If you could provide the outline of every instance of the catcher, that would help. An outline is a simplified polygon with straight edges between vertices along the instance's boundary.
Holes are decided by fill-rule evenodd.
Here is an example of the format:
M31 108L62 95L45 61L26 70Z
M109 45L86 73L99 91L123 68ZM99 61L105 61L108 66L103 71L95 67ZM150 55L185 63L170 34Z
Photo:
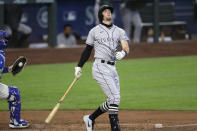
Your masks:
M9 103L10 119L9 127L12 128L25 128L29 126L28 122L22 119L21 119L20 115L21 111L21 99L20 92L18 88L12 86L8 86L2 83L0 83L0 100L2 99L6 99L8 102ZM24 57L19 57L14 63L14 64L8 67L5 67L5 48L7 47L8 39L7 41L8 36L6 32L2 30L0 30L0 79L3 73L7 73L9 72L15 75L22 71L26 63L26 58Z

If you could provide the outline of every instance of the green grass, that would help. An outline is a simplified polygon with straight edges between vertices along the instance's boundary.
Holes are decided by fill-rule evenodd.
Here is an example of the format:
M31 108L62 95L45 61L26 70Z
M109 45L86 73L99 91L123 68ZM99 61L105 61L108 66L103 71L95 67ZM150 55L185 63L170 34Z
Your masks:
M138 59L124 60L117 62L117 69L120 77L121 93L121 100L120 109L137 110L197 110L197 56L187 56L183 57L177 57L155 58ZM22 110L51 110L64 93L74 79L74 68L77 63L70 63L68 64L55 64L37 65L27 66L22 73L14 77L10 74L5 74L2 80L4 84L17 86L20 89L22 97ZM92 77L91 69L92 63L88 62L84 67L82 76L73 87L65 100L59 109L72 109L76 110L83 109L96 109L100 104L106 100L104 94L99 86ZM0 110L7 110L7 101L0 101Z

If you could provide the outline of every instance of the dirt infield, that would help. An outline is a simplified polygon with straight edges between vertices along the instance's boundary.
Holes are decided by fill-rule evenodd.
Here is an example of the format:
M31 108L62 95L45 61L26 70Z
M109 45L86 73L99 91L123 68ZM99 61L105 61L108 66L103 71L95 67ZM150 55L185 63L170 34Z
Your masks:
M19 56L26 56L28 59L28 64L40 64L59 63L74 62L78 61L83 50L85 46L78 46L80 47L72 48L56 49L52 48L38 49L8 49L6 52L6 64L12 64L15 59ZM130 44L130 50L131 48L129 55L126 57L127 59L132 58L137 58L158 57L176 56L197 55L197 41L175 41L177 42L169 43L149 44L145 43L137 44ZM93 55L92 53L90 60L93 60Z
M123 110L119 112L120 116L120 121L121 127L123 131L197 131L197 111L134 111L127 111ZM85 111L58 111L51 124L49 125L45 125L44 122L45 119L49 113L49 111L22 111L22 117L27 120L28 120L31 125L28 129L24 129L23 131L86 131L82 120L83 115L91 113L92 111L83 110ZM83 47L60 49L55 49L51 48L43 49L8 49L6 52L6 64L11 64L18 56L22 55L28 57L28 64L41 64L56 63L75 62L79 60L80 55L84 48L84 45ZM137 58L156 57L179 56L193 55L197 55L197 41L182 41L180 42L167 43L157 44L140 44L130 45L132 50L127 58ZM107 113L96 120L95 129L94 131L109 131L110 127ZM0 111L0 130L10 130L8 126L9 120L9 111ZM154 126L158 123L163 124L163 128L159 129ZM94 60L92 55L90 60Z
M197 129L197 112L185 111L121 111L119 112L120 116L120 123L123 131L196 131ZM58 111L56 115L52 121L50 125L46 125L45 126L44 121L47 116L49 112L50 111L23 111L22 113L22 117L30 122L31 125L30 128L24 130L30 131L33 130L33 131L37 130L38 131L49 131L47 130L54 131L85 131L85 127L82 121L82 119L83 115L91 113L93 111ZM109 115L105 114L101 116L96 120L95 129L95 131L109 131L110 127L109 123L108 116ZM0 130L9 130L8 125L9 120L8 118L9 112L5 111L1 111L0 114L1 117L0 122ZM163 128L159 129L154 127L156 123L160 123L163 124Z

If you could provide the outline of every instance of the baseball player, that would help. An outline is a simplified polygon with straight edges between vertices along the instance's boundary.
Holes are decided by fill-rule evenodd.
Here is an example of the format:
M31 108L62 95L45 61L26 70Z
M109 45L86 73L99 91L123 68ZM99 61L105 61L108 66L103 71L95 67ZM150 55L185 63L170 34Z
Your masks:
M135 43L139 43L141 38L142 26L143 28L142 20L140 15L139 10L145 6L146 4L146 0L128 0L126 1L120 5L120 13L121 15L124 28L128 36L131 37L131 28L133 24L135 29L134 32L134 37L133 42Z
M21 99L20 93L18 88L12 86L8 86L2 83L0 83L0 100L2 99L6 99L8 102L9 103L10 119L9 127L12 128L25 128L29 126L28 122L20 118L21 108L21 103L20 99ZM13 66L5 67L5 49L7 46L7 41L8 43L7 37L8 39L8 35L5 31L1 30L0 31L0 79L3 73L5 73L12 72L13 68Z
M120 131L118 116L118 108L120 101L120 92L119 77L117 73L115 65L117 60L124 59L125 55L129 53L129 49L128 42L129 40L124 30L111 23L112 18L113 8L108 5L104 5L99 9L98 16L100 24L91 29L88 35L86 42L86 47L81 56L80 60L78 64L75 68L75 75L78 79L81 75L83 66L90 56L92 50L94 47L95 53L94 57L95 59L92 69L92 73L94 78L98 83L107 97L107 101L100 105L93 113L89 115L85 115L83 118L87 131L93 131L94 123L95 119L102 114L109 111L109 116L111 127L111 131ZM118 51L119 47L123 47L121 51Z

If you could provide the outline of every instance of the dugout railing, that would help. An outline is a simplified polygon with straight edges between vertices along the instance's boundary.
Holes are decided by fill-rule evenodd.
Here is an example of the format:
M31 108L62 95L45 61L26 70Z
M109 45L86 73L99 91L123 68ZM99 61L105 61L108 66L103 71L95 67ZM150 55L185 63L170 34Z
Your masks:
M176 21L175 18L175 3L173 2L167 2L163 3L159 3L158 20L158 24L159 28L161 28L165 26L168 26L176 30L176 28L184 28L187 24L187 22L185 21ZM154 27L154 21L155 19L153 13L154 15L154 4L152 3L147 3L145 7L141 10L140 9L140 13L142 20L143 24L143 28L145 29Z

